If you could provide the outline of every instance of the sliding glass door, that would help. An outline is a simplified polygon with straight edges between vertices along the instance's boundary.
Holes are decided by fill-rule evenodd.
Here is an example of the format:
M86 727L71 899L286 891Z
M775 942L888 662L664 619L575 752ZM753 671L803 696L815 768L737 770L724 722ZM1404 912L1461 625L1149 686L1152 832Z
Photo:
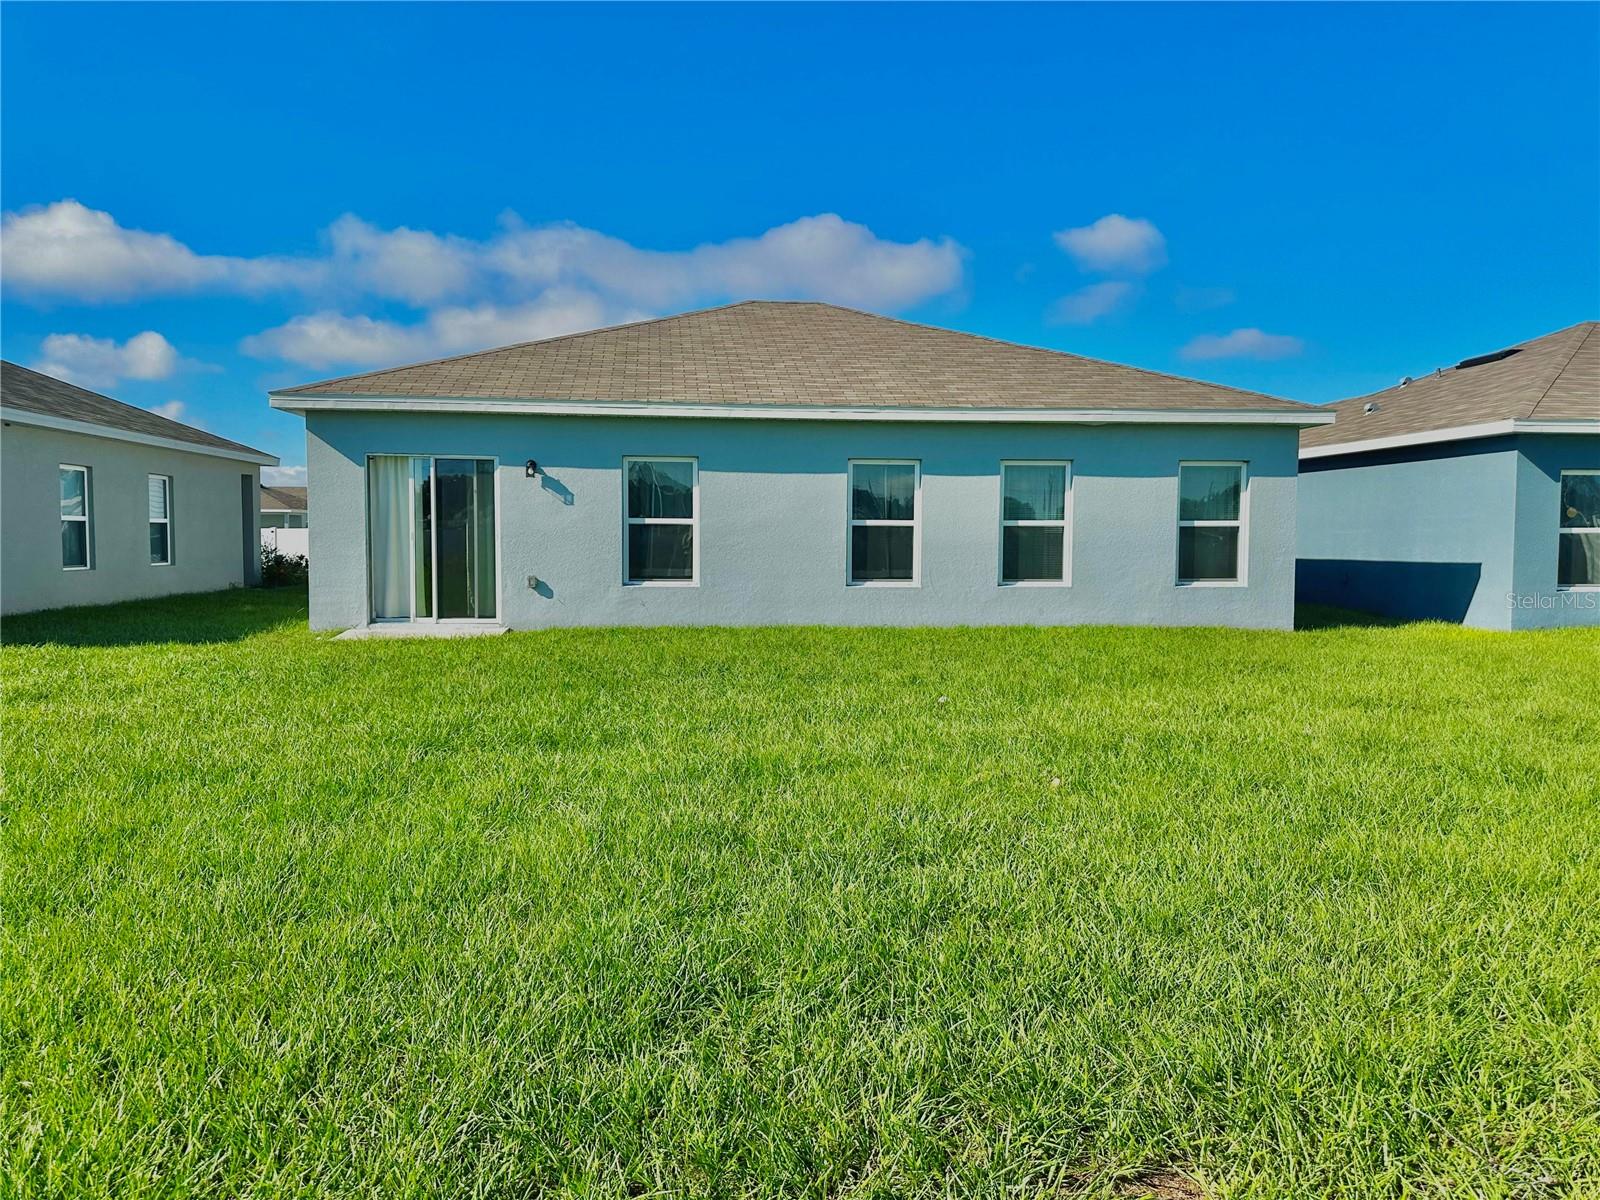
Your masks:
M494 478L492 461L484 459L439 459L434 460L434 488L436 500L437 609L440 618L488 619L496 616Z
M463 619L488 620L497 616L497 591L494 463L492 459L377 455L368 458L369 561L372 620Z

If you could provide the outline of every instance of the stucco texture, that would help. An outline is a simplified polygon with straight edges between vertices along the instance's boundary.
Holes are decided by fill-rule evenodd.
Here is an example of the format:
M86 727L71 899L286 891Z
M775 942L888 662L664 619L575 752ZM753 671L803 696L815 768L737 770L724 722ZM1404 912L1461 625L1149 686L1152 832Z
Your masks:
M255 489L259 487L259 468L246 462L10 422L0 432L0 612L9 613L221 589L247 584L246 547L256 551ZM63 570L58 469L64 463L91 469L91 570ZM172 563L159 566L149 563L148 475L154 473L172 477ZM246 539L246 515L251 527Z
M1299 593L1302 600L1335 604L1411 619L1441 619L1493 630L1600 625L1600 593L1559 590L1556 582L1560 471L1600 467L1600 437L1563 435L1502 437L1304 461L1299 486Z
M1560 502L1560 474L1563 470L1600 469L1600 436L1521 436L1518 440L1511 627L1518 629L1581 626L1600 627L1600 591L1563 591L1556 588Z
M910 625L1095 623L1292 628L1297 432L1293 427L961 424L315 412L308 414L312 626L323 630L367 622L365 464L368 454L491 456L498 459L501 621L514 628L578 625L761 624ZM700 470L700 581L695 587L626 587L622 569L622 458L629 455L695 456ZM846 586L847 464L851 458L916 458L922 466L921 586L883 588ZM1064 459L1073 462L1070 587L999 586L999 466L1002 459ZM1177 587L1177 464L1190 459L1248 462L1245 586ZM525 478L526 459L538 460L539 476Z

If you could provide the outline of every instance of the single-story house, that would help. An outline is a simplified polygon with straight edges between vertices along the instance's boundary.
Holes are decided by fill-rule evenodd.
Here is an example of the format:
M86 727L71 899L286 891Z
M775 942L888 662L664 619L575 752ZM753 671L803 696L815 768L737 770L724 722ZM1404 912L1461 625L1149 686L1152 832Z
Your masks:
M1409 618L1436 618L1500 630L1570 625L1600 625L1600 323L1589 321L1331 406L1339 418L1333 426L1307 428L1300 437L1299 595L1303 599Z
M818 303L754 301L274 391L271 405L306 416L310 497L310 622L317 630L389 622L471 622L486 626L823 623L873 625L1131 623L1292 628L1298 432L1334 417L1296 402Z
M307 489L303 487L262 485L260 492L260 536L262 545L286 555L303 557L308 555L307 503Z
M277 457L6 361L0 368L0 612L11 613L250 585L260 578L257 494L261 465L277 465Z

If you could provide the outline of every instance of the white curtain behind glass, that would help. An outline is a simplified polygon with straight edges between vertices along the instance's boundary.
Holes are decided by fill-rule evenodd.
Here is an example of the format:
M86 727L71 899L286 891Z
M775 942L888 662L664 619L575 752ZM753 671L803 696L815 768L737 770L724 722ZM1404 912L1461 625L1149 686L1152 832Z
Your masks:
M412 494L412 459L402 456L374 456L369 461L369 531L371 555L373 618L378 619L403 619L411 617L413 588L411 550Z

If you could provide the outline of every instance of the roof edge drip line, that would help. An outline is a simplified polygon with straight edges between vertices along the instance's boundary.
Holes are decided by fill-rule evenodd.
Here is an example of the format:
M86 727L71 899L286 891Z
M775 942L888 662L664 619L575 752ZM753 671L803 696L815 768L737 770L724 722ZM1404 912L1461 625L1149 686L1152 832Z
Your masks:
M422 412L474 414L831 421L1088 424L1212 424L1311 427L1332 424L1336 414L1312 409L1114 409L959 407L923 408L895 407L832 407L801 405L751 405L644 402L490 400L444 397L307 396L272 392L268 398L274 409L304 413L318 411L363 412Z
M280 460L274 455L243 450L237 450L135 431L98 423L70 419L7 406L0 406L0 419L11 423L85 435L267 466L278 466Z
M1517 418L1464 426L1459 426L1363 440L1302 447L1298 455L1302 460L1347 455L1449 442L1475 440L1508 435L1577 435L1600 436L1600 418L1549 420Z

